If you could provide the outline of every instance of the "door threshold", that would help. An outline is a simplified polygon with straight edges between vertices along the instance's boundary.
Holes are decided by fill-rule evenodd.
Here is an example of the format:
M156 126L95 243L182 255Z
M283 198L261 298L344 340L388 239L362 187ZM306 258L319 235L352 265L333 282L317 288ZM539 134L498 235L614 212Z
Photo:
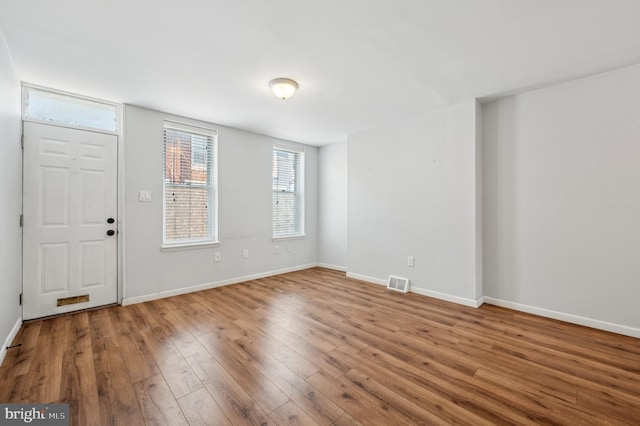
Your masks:
M71 315L86 312L97 310L105 308L121 306L117 303L108 304L89 308L87 308L63 313L46 316L32 319L24 320L23 324L29 323L46 320L59 317Z

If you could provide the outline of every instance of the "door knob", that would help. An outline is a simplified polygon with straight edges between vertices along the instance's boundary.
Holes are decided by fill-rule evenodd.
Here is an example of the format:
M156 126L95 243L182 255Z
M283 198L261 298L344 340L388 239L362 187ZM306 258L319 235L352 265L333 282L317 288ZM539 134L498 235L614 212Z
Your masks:
M107 223L112 224L115 222L114 218L108 218L107 221Z
M107 233L108 236L113 236L115 233L115 231L113 230L108 230Z

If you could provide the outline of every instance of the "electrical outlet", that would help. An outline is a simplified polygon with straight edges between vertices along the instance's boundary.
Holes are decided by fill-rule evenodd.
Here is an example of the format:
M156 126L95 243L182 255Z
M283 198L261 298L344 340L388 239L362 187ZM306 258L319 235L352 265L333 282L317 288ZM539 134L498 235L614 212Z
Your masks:
M407 264L409 267L413 267L415 266L414 257L412 256L408 256L407 260Z
M221 260L221 253L219 252L215 252L214 257L214 261L216 262L220 262Z
M246 259L249 257L249 251L248 249L244 249L243 252L243 258Z
M274 246L274 254L279 254L280 252L279 246L275 245L277 246Z
M292 252L292 248L291 245L287 245L287 252L290 253Z
M139 192L139 202L151 202L151 191L147 191L141 190Z

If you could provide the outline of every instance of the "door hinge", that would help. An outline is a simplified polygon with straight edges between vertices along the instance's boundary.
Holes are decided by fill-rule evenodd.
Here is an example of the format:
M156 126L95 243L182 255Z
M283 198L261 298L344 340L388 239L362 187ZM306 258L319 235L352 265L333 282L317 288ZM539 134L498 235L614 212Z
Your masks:
M24 134L22 134L21 137L21 147L24 148Z
M23 293L20 293L19 298L19 305L22 305Z
M20 216L20 227L23 227L24 225L24 216L22 213Z

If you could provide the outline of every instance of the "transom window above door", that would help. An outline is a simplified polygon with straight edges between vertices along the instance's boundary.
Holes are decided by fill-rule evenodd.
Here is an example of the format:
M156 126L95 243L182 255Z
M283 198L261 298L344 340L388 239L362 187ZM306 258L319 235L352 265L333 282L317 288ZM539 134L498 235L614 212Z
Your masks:
M27 85L23 85L23 119L26 121L39 122L47 124L54 124L81 129L94 130L115 134L119 132L119 105L117 104L67 93Z

